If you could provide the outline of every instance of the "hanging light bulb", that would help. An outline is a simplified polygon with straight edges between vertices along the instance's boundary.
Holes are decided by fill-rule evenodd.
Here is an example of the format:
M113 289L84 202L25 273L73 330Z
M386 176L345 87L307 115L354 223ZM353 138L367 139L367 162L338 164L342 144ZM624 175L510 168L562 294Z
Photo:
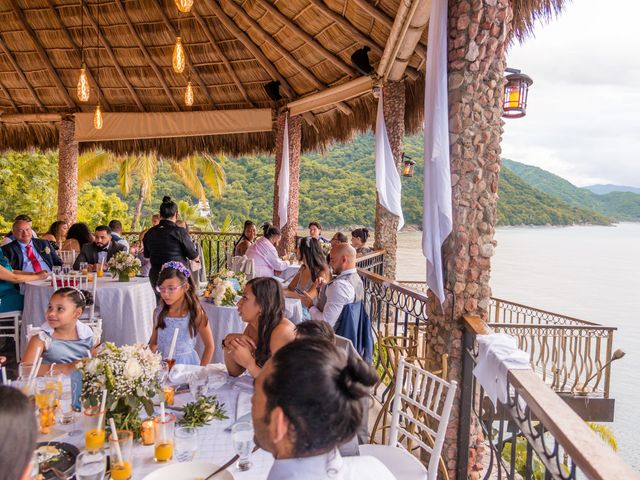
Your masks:
M183 13L187 13L190 12L194 2L194 0L175 0L176 5L179 11Z
M95 111L93 120L94 128L98 130L102 128L103 126L103 117L102 112L100 106L100 104L98 104Z
M86 67L83 62L81 69L79 78L77 86L77 93L78 99L82 102L87 102L90 97L90 87L87 76L86 71Z
M181 37L177 36L176 39L176 43L174 47L173 56L173 68L176 73L181 73L184 71L186 63L186 55L181 41Z
M185 102L186 106L192 106L194 102L194 94L191 81L189 79L185 92Z

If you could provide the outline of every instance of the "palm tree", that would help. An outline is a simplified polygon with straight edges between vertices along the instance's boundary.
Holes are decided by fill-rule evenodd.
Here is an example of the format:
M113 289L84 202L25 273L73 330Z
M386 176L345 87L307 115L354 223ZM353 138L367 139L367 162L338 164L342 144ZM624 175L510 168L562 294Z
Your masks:
M120 189L123 195L128 195L131 191L134 175L138 177L140 184L140 189L130 229L135 230L139 219L144 201L150 200L153 189L153 183L160 163L165 160L153 154L138 156L117 157L101 150L84 153L79 159L79 165L78 184L92 180L104 173L119 168L119 181ZM226 185L226 178L223 166L225 159L224 155L220 154L217 159L207 154L190 155L180 162L174 161L169 162L171 169L194 196L201 201L206 201L206 191L206 186L215 198L221 197Z

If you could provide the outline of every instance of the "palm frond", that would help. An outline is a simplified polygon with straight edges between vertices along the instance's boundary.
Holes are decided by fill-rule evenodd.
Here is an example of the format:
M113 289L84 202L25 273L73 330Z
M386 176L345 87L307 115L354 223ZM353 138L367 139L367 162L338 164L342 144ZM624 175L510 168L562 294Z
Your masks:
M131 173L135 166L136 162L136 157L127 157L120 162L119 176L119 184L122 194L126 196L130 193L132 186L132 177Z
M206 199L204 188L197 175L197 169L194 161L192 157L191 157L179 162L170 162L171 170L179 177L181 181L196 198L202 199Z
M78 185L81 185L98 177L102 174L115 169L118 163L117 158L113 156L113 155L102 150L96 150L84 153L78 158Z
M150 200L153 189L154 181L159 165L160 161L156 155L148 154L149 155L144 155L138 158L136 172L141 183L141 187L144 194L144 200Z
M220 161L218 161L212 156L204 153L203 155L193 156L196 165L203 178L205 184L210 190L212 194L215 198L220 198L224 191L226 184L226 177L224 169L222 165L225 161L223 153L219 155Z

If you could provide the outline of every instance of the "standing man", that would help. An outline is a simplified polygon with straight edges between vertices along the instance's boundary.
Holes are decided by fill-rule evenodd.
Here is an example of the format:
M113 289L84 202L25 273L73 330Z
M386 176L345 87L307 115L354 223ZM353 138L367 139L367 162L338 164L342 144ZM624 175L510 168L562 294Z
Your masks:
M109 227L111 231L112 239L114 242L124 246L128 253L130 246L127 240L122 236L123 228L121 221L113 219L109 223Z
M62 260L60 259L49 241L36 238L33 238L33 232L31 222L20 215L18 220L14 221L12 228L12 233L15 239L2 247L4 254L13 269L25 272L33 272L38 273L44 271L50 272L53 266L62 266Z
M94 235L94 241L83 246L73 265L74 270L79 270L79 266L81 262L86 262L95 270L95 265L104 261L105 264L115 253L127 250L124 246L113 241L110 228L104 225L96 227Z

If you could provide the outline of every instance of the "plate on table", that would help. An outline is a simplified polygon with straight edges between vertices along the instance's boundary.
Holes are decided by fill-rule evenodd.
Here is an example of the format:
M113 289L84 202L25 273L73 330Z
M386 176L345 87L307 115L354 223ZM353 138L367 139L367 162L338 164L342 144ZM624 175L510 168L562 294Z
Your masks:
M143 480L203 480L214 472L220 465L204 462L197 462L191 462L175 463L154 471L143 478ZM233 476L227 469L214 476L214 480L234 480ZM232 466L228 468L234 468Z
M79 452L78 448L68 443L58 442L38 442L35 451L41 473L49 467L53 467L71 477L75 470L75 462ZM58 478L51 469L42 475L45 480Z

